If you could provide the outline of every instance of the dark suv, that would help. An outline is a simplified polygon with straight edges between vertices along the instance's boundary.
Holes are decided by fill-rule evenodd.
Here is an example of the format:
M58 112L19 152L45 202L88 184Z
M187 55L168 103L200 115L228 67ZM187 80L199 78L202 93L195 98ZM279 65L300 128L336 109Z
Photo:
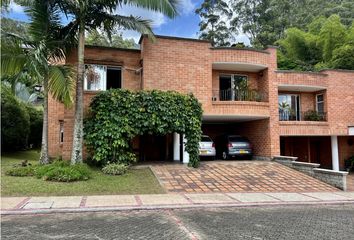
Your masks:
M219 138L219 139L216 146L218 156L222 157L223 160L229 159L232 157L240 157L244 158L251 159L253 155L252 146L249 140L245 137L238 135L224 135Z

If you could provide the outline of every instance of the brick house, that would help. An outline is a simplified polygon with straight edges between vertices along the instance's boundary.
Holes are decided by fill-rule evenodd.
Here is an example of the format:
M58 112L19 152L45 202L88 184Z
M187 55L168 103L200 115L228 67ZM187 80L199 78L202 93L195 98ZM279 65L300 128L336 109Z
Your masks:
M320 163L322 167L337 170L344 167L344 159L354 155L354 71L338 70L324 70L320 72L301 72L277 70L277 47L269 47L263 50L212 47L208 41L173 37L157 36L157 40L153 43L145 37L140 38L141 49L137 50L86 46L85 61L87 72L92 74L85 79L84 104L86 110L91 99L97 92L111 88L121 88L133 90L149 90L153 89L168 90L175 90L182 93L193 93L203 105L203 132L213 139L222 133L238 134L248 137L253 145L255 158L270 158L276 155L298 156L300 161ZM60 156L69 160L71 152L74 109L65 109L63 105L50 99L49 104L49 151L51 157ZM180 153L180 138L177 133L165 136L138 136L132 143L141 160L189 160ZM67 59L67 63L75 64L76 56L75 52Z

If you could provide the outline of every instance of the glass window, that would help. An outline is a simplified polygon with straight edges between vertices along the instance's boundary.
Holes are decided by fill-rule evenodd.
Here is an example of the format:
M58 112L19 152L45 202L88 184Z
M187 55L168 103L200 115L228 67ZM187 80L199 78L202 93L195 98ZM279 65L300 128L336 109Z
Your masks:
M60 143L63 143L64 141L64 121L60 120L62 121L59 121L60 126L59 131L59 139Z
M319 94L317 95L316 96L316 109L318 113L324 113L324 96L323 94Z
M98 91L105 90L113 88L121 88L122 86L121 68L119 67L109 67L101 65L85 65L85 73L84 90Z
M206 136L202 136L201 138L201 142L211 142L213 141L209 138L211 137Z
M300 120L300 99L298 95L282 94L284 95L279 95L278 99L279 109L279 114L280 120L285 120L289 121Z

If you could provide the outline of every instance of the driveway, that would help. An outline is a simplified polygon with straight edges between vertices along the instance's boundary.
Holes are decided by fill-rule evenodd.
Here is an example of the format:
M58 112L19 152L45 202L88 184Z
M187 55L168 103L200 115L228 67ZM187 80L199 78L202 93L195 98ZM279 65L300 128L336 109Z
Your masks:
M195 169L179 164L160 164L152 165L152 169L160 182L168 192L172 192L191 193L195 192L199 193L206 192L320 192L337 191L339 190L329 185L295 170L294 170L275 162L263 161L215 161L213 162L202 162L200 167Z

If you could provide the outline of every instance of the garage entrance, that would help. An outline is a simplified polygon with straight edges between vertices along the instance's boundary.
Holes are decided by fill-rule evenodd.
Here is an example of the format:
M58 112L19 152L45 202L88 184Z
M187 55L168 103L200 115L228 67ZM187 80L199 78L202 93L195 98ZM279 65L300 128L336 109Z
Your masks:
M252 146L253 152L253 158L270 158L270 142L269 123L269 119L263 119L261 120L230 122L212 122L208 121L202 123L202 131L204 135L208 135L214 142L216 147L217 154L217 158L221 159L222 155L222 151L219 144L223 144L222 139L222 135L239 135L247 138L250 142Z

